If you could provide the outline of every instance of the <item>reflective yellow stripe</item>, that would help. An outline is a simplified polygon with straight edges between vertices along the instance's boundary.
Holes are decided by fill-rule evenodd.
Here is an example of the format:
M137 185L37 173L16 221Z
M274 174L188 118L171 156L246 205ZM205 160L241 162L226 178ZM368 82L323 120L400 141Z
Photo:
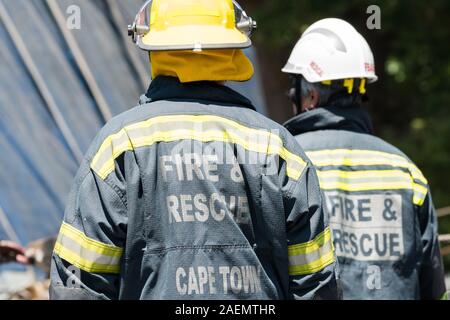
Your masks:
M307 155L315 165L319 167L332 166L360 166L383 165L409 169L411 173L412 177L425 185L429 184L420 170L412 163L402 156L378 151L366 150L332 149L334 150L329 150L311 151L307 152Z
M89 250L96 252L100 254L105 255L116 257L120 257L123 253L123 249L112 245L105 244L87 237L85 234L67 223L63 222L61 227L60 234L66 235L74 240L78 243L83 247Z
M415 205L422 206L425 200L428 193L428 189L420 184L415 183L413 184L413 188L414 194L413 201Z
M428 192L428 189L420 184L415 183L411 175L400 170L376 170L354 171L328 170L324 170L320 171L317 171L322 189L327 190L340 190L352 192L376 190L397 190L404 189L413 191L413 203L420 206L424 201Z
M353 171L331 170L323 170L319 173L323 178L327 178L331 177L334 178L336 177L350 180L355 179L360 179L386 178L395 179L401 181L412 182L412 177L407 173L403 171L399 170L369 170Z
M421 193L419 194L426 195L428 193L428 189L420 184L414 183L413 186L413 188L416 193Z
M288 249L289 256L301 254L305 254L310 253L319 249L327 242L331 240L331 232L329 227L327 227L323 232L319 234L316 238L305 243L297 244L289 246Z
M288 246L289 268L289 273L291 276L311 274L321 270L335 261L334 248L331 239L331 233L329 228L327 228L314 239L305 243Z
M353 93L354 83L354 79L345 79L344 82L343 86L347 88L349 94L352 94Z
M115 265L101 264L90 261L85 259L78 254L64 247L59 243L55 243L54 253L64 260L76 267L87 272L96 273L120 273L120 265Z
M361 79L359 90L360 94L366 94L367 90L366 92L366 79Z
M202 142L223 142L236 144L249 151L271 155L277 155L287 162L287 175L294 180L299 179L306 165L305 161L285 148L281 138L272 132L250 128L228 119L216 116L199 116L175 115L157 117L141 122L127 126L118 132L105 139L97 153L92 160L91 167L103 180L115 169L115 159L123 153L141 147L150 146L159 142L172 142L180 140L194 140ZM210 127L207 131L204 127Z
M396 189L412 189L413 183L411 176L408 174L399 170L384 170L376 171L378 170L356 171L324 170L322 171L318 171L318 174L322 188L327 190L332 189L339 189L349 191L383 190Z
M359 191L382 190L392 190L411 189L411 184L405 183L407 184L397 183L388 183L384 182L378 183L357 183L359 184L351 183L333 182L329 182L325 183L321 182L320 186L325 190L332 190L336 189L346 191L355 192Z
M305 275L315 273L319 271L324 269L326 267L335 262L335 258L333 250L323 256L319 259L310 263L307 265L290 265L289 268L289 275L292 276Z
M57 255L71 264L87 272L112 273L118 273L120 270L120 260L123 253L123 249L111 245L105 244L90 238L80 231L64 222L62 225L54 250Z

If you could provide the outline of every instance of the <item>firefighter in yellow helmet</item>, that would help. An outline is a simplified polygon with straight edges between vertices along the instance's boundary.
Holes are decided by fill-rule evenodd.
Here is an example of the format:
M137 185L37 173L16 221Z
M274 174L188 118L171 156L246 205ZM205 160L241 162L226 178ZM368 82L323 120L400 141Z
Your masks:
M283 127L258 114L248 99L223 85L224 81L247 81L253 76L253 67L241 49L251 46L250 35L256 25L235 1L228 0L154 0L146 3L128 32L139 47L150 52L153 80L148 91L141 99L141 105L113 119L100 133L93 143L77 176L53 255L51 294L53 299L300 299L338 299L335 258L330 231L324 219L324 205L315 171L294 139Z

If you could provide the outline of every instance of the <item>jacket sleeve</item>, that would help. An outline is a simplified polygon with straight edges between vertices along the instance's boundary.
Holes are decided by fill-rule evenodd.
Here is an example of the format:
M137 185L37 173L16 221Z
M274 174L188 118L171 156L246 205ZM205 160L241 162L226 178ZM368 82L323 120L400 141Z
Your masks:
M289 182L284 186L285 206L287 217L288 254L289 266L290 298L297 299L343 299L338 279L338 268L330 231L326 216L326 207L315 169L311 164L307 163L299 179L288 188Z
M106 180L101 179L89 166L86 160L80 169L71 192L63 221L52 258L50 294L50 299L68 299L73 300L84 299L118 299L120 282L120 270L122 262L123 249L125 245L127 222L126 200L124 194L114 182L114 173Z
M445 282L445 277L442 258L441 256L438 237L438 230L437 215L432 200L430 192L429 190L423 204L423 205L419 207L419 222L421 231L422 251L423 256L420 274L420 285L421 299L433 299L435 300L444 298L446 293Z

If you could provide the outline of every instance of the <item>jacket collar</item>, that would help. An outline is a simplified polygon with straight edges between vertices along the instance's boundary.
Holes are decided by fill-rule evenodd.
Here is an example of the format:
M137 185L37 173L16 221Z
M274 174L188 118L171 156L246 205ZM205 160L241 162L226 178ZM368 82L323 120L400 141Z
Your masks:
M251 101L230 88L215 82L203 81L199 82L181 83L177 78L165 76L157 76L151 83L147 93L140 98L140 105L147 103L163 100L175 101L198 102L208 104L214 104L224 106L242 107L256 110Z
M301 114L293 118L283 125L294 135L297 135L308 132L322 130L342 130L360 133L373 134L373 126L368 112L360 106L344 107L330 107L318 108Z

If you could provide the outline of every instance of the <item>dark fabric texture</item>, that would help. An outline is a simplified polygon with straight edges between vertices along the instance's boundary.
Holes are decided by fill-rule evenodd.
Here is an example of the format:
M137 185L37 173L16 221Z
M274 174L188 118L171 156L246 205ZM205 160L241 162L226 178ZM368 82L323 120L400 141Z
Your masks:
M223 85L213 82L204 81L200 82L182 83L175 78L166 76L159 76L153 80L145 96L148 98L148 102L152 102L164 100L171 101L186 101L214 104L225 106L239 106L251 109L256 111L256 108L253 106L251 101L232 89Z
M443 263L439 248L436 214L427 182L419 170L403 152L381 139L374 136L370 119L366 111L359 106L344 108L321 108L306 112L288 121L285 126L296 138L318 170L327 203L329 217L340 268L344 299L440 299L445 291ZM406 177L408 182L403 184L393 183L397 177ZM385 218L384 213L395 213L395 219ZM424 201L419 204L413 200L419 195ZM396 209L392 211L388 205L397 202ZM355 174L359 174L358 178L348 178ZM418 195L416 189L422 190Z
M295 140L285 128L254 111L250 102L239 94L219 84L205 82L182 84L175 78L157 77L138 106L110 121L97 136L87 153L75 180L65 213L64 222L95 241L123 249L119 274L88 271L87 267L81 270L78 279L82 288L94 296L101 295L111 299L293 299L338 298L336 266L332 250L327 252L329 260L321 268L306 272L289 273L288 246L307 243L325 232L324 204L316 172ZM53 258L52 283L65 285L68 281L68 266L56 253ZM105 160L105 165L97 166L97 159ZM123 145L128 146L124 152L118 152ZM293 154L287 160L280 155ZM104 176L101 169L110 167ZM290 152L277 152L282 147ZM53 298L59 299L56 289Z
M321 130L342 130L360 133L373 134L373 126L368 112L360 106L355 106L346 108L334 107L317 108L311 111L305 112L291 119L284 124L287 129L294 135Z

